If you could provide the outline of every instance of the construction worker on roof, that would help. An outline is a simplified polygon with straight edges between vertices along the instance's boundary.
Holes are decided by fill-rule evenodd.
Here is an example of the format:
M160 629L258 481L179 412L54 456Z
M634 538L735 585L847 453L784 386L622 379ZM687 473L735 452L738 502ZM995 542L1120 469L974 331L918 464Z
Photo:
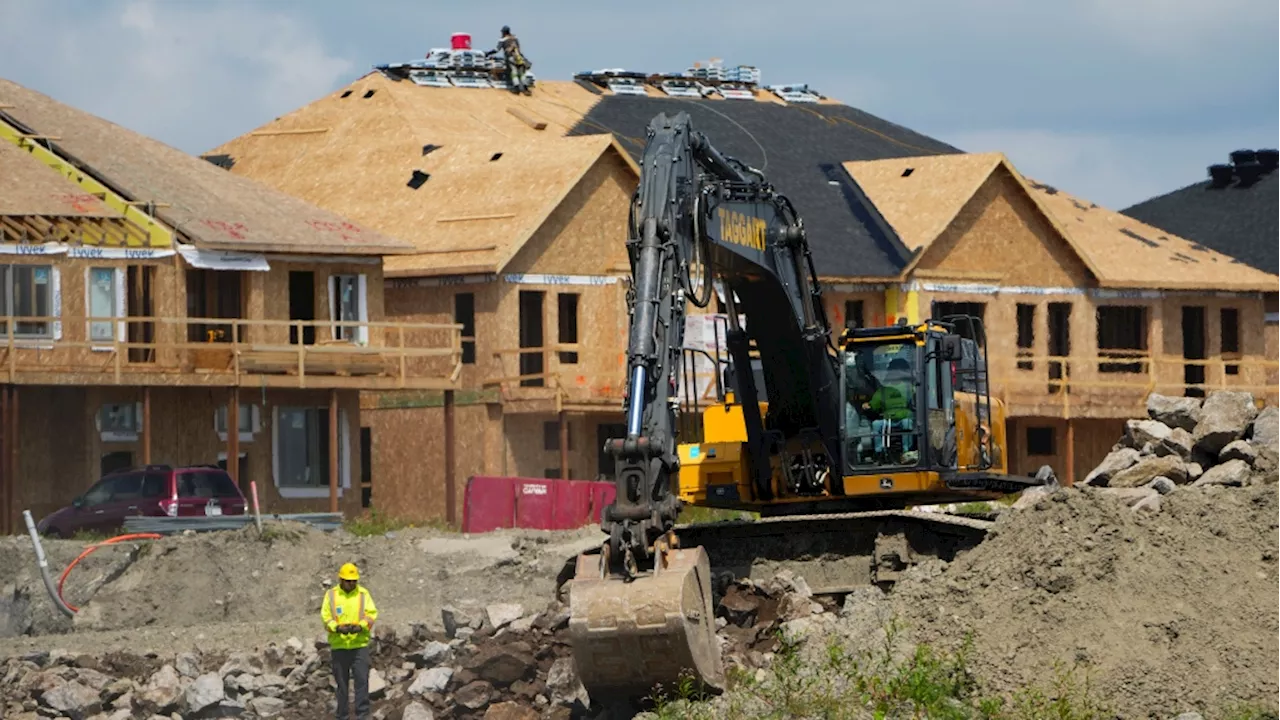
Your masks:
M337 685L336 698L337 702L336 713L337 720L349 720L348 687L354 679L356 716L360 720L370 720L369 684L370 664L369 644L378 612L371 595L367 589L359 585L359 571L353 563L345 563L338 572L339 585L326 592L322 601L321 617L327 632L332 657L331 662L333 674Z
M496 49L490 53L502 52L504 61L509 89L513 93L531 94L526 84L525 75L532 65L523 54L517 37L512 34L509 26L504 25L501 30L501 38Z

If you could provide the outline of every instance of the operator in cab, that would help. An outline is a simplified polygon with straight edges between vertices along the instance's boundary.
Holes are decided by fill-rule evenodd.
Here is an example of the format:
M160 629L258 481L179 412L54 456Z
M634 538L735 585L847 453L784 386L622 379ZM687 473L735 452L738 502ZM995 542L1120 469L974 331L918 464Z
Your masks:
M908 361L898 356L891 361L880 386L862 406L866 410L878 416L872 423L876 454L881 453L891 432L895 431L905 431L902 438L904 456L913 451L913 435L909 432L913 429L912 410L914 395L914 379Z

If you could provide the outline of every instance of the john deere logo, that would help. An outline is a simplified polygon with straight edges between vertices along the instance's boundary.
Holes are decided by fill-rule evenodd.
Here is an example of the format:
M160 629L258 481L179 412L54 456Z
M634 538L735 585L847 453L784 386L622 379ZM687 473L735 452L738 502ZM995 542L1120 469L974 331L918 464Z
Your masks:
M879 484L881 489L888 490L893 488L893 481L890 477L885 477L880 479Z

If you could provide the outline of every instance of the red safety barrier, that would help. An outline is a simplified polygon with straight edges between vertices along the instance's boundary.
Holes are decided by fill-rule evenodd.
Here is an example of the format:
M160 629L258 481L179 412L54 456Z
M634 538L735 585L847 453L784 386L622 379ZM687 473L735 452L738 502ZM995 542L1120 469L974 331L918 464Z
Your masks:
M599 522L603 507L612 502L615 494L613 482L580 481L553 479L509 477L474 476L468 480L464 501L462 531L470 533L482 533L501 528L517 528L552 530L568 530Z
M481 533L501 528L515 527L515 498L512 490L513 478L473 476L469 479L464 498L463 532L472 533Z

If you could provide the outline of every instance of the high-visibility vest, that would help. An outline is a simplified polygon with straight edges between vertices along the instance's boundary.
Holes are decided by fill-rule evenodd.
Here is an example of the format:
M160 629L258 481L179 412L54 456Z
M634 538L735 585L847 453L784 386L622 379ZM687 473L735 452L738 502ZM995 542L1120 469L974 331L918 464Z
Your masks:
M329 646L334 649L358 649L369 644L374 623L377 617L377 609L368 590L360 586L352 596L342 593L339 587L333 587L325 594L325 600L322 604L321 615L328 634ZM360 624L364 622L360 631L354 635L342 635L335 631L336 626L346 624Z

